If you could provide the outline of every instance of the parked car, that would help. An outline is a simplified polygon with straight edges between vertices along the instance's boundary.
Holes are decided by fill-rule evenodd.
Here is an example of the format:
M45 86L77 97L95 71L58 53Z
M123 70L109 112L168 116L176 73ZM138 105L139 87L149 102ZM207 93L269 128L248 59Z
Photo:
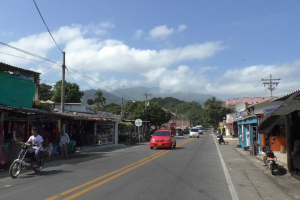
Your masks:
M192 138L196 137L199 138L199 133L197 128L195 127L193 128L191 128L189 134L190 132L190 138L194 137Z
M153 135L151 135L150 145L150 149L157 148L175 148L176 146L176 141L175 137L172 133L171 130L156 130Z

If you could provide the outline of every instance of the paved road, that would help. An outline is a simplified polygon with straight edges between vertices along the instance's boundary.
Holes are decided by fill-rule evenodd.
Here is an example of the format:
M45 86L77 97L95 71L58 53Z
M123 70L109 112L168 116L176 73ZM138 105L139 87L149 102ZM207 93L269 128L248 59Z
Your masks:
M38 174L30 172L21 175L16 179L6 178L0 179L0 199L103 199L107 200L156 199L172 199L176 200L215 199L294 199L269 179L267 174L257 168L228 145L217 145L211 133L206 133L200 138L190 138L186 137L177 138L177 148L170 150L164 150L158 149L150 150L147 143L127 148L108 149L90 153L67 161L63 160L52 162Z

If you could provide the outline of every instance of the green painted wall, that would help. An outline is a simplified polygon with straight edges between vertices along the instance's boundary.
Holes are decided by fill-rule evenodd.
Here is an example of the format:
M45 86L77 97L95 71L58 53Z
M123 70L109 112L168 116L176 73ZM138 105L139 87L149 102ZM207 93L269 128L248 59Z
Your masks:
M18 107L25 107L30 108L32 107L32 103L35 92L35 87L34 83L24 79L19 78L15 78L14 75L2 72L0 72L0 104L1 104Z

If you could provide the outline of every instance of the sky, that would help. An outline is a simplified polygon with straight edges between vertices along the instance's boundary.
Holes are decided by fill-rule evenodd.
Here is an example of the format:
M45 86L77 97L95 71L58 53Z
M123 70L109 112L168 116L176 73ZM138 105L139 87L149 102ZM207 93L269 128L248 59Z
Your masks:
M129 88L142 86L147 87L156 87L159 92L193 92L201 94L210 94L221 99L270 96L269 86L264 86L262 79L269 79L271 74L274 79L280 78L279 83L273 92L276 97L300 88L300 35L300 2L296 0L283 1L275 0L228 0L224 1L208 0L142 0L91 0L87 1L67 0L35 1L55 41L54 42L37 10L33 0L0 0L0 42L50 60L49 62L0 44L0 62L41 73L41 83L52 85L61 79L62 51L65 52L66 72L66 81L79 84L81 90L94 89L103 89L109 91L122 87Z

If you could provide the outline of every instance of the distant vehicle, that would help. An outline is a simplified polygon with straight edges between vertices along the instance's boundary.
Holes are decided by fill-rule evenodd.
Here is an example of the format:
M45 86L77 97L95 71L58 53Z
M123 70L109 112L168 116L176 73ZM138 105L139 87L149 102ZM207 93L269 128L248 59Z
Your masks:
M150 145L150 149L153 149L154 147L159 148L175 148L176 146L176 141L175 137L172 133L171 130L158 130L152 135L151 136Z
M192 138L196 137L199 138L199 133L197 128L195 127L193 128L191 128L190 131L190 138L194 137Z
M203 135L203 126L201 125L197 125L196 127L198 130L199 134Z

